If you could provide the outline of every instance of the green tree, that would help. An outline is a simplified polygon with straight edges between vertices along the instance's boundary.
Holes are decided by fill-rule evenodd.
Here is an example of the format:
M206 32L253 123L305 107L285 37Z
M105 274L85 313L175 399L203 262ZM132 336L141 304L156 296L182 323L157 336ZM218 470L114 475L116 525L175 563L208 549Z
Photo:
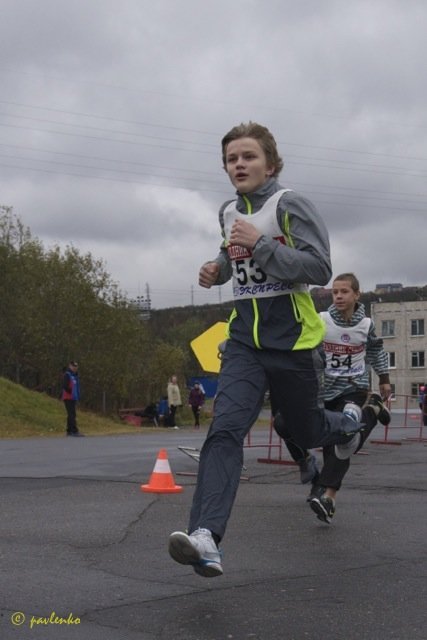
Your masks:
M96 259L89 253L82 255L76 247L70 245L63 250L56 246L47 251L14 214L12 207L0 207L0 362L0 374L26 386L59 395L63 368L71 359L79 361L82 387L82 404L92 409L114 411L120 407L143 405L157 400L166 393L167 382L172 374L177 374L184 394L186 378L202 373L190 347L191 341L217 320L223 320L230 312L221 306L192 307L153 311L149 319L142 319L133 303L122 294L105 269L102 260Z
M1 374L33 388L47 389L58 394L62 368L70 359L80 359L84 394L83 402L94 408L106 406L106 398L111 409L119 405L123 396L131 392L141 374L141 364L144 360L141 351L147 348L147 328L138 319L125 297L121 295L104 268L102 261L94 259L91 254L81 255L75 247L67 247L63 253L57 246L46 253L39 241L34 240L9 207L0 218L0 266L3 275L0 286L0 337Z
M185 368L186 356L185 352L180 346L172 345L162 341L158 341L151 348L144 363L144 371L141 379L142 385L142 398L145 403L158 401L162 396L166 395L167 384L172 374L177 374L182 391L185 380Z

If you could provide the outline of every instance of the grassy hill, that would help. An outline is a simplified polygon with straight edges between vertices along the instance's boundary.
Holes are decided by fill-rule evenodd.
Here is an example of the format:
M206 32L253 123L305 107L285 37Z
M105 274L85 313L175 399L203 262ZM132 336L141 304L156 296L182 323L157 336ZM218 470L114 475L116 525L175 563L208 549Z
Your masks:
M65 436L66 413L63 403L42 393L31 391L4 378L0 378L0 438L42 437ZM131 433L135 433L135 427L122 422L118 418L114 419L81 410L77 407L77 421L79 429L86 435L93 435Z

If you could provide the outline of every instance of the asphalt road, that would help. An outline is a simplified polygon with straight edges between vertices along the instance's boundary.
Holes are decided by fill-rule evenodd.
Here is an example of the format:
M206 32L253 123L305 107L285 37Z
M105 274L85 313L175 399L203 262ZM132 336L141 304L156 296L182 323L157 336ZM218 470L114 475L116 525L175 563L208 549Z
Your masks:
M244 640L426 640L427 636L427 478L426 443L402 440L400 445L368 444L363 455L355 456L338 500L333 524L322 524L306 504L307 487L301 485L295 465L258 462L268 456L268 431L256 427L245 451L246 480L242 480L223 546L224 577L209 579L200 578L189 568L174 563L166 553L169 532L186 527L198 463L178 450L178 446L200 447L205 434L188 428L177 431L162 429L114 437L60 438L0 441L0 563L0 640ZM140 485L148 482L161 447L166 449L175 482L183 486L182 494L142 493ZM278 448L269 451L277 463Z

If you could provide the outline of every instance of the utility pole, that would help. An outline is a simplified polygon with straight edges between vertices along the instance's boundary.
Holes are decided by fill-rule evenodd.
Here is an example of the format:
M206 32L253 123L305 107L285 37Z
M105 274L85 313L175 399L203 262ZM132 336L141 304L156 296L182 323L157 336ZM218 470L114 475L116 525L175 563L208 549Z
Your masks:
M146 283L146 299L148 310L149 311L151 311L151 305L150 290L149 285L150 284Z
M141 320L148 320L151 315L151 306L150 291L148 283L146 283L146 297L139 295L134 299L130 301L131 307L137 312L138 316Z

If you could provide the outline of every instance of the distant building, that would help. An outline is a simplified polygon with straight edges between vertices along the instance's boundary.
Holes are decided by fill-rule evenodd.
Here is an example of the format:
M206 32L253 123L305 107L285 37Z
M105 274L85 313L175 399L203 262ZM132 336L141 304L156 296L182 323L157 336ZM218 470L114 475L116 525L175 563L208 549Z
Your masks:
M396 292L400 291L404 288L403 287L401 283L383 283L379 284L376 284L375 292L376 294L380 294Z
M389 357L390 375L394 397L393 408L405 408L406 396L412 396L408 408L413 409L418 406L419 386L427 382L426 356L427 350L427 300L416 300L414 301L390 302L371 302L371 316L375 324L377 335L383 338L384 348ZM378 385L373 384L373 389Z

